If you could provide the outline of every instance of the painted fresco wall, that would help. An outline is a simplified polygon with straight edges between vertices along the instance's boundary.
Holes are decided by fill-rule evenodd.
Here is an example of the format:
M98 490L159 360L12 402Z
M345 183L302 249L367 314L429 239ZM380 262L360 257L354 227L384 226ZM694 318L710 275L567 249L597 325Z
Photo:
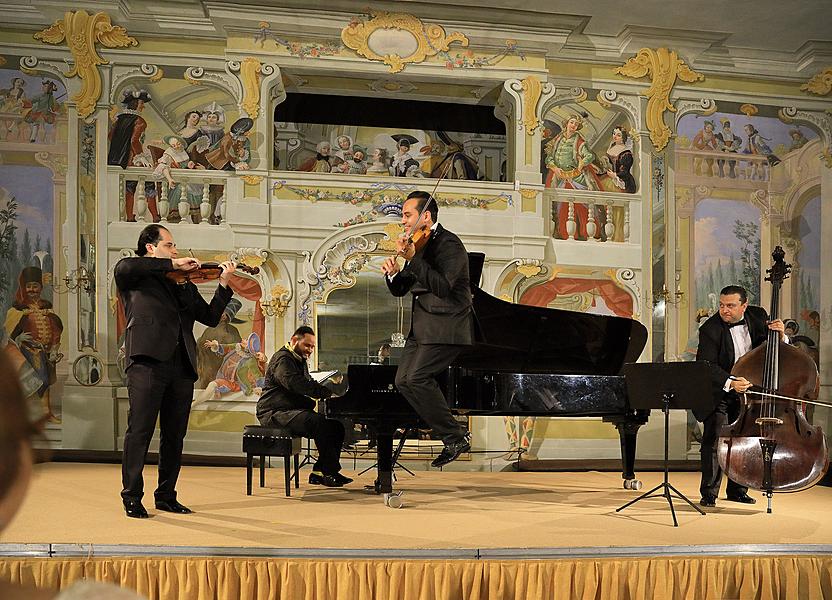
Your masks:
M0 154L4 158L0 167L0 303L0 311L4 317L4 327L0 337L0 348L11 357L19 372L25 391L29 396L33 414L45 416L52 423L60 423L60 394L57 390L58 370L64 357L64 315L59 314L56 284L60 282L60 275L55 272L58 225L60 221L67 153L66 91L60 82L51 78L37 77L12 69L0 69Z

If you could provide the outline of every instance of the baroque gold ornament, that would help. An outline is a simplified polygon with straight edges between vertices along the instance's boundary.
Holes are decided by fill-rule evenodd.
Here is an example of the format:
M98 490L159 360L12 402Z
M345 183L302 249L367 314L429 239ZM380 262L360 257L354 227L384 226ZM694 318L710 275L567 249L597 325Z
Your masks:
M82 79L82 87L72 98L76 103L79 116L84 119L93 112L102 92L102 84L98 66L109 62L99 55L96 48L96 42L108 48L126 47L139 45L137 40L129 35L123 27L112 25L109 14L101 12L91 15L83 10L72 12L66 12L64 18L43 30L34 34L34 38L48 44L58 44L65 41L73 56L75 66L64 75L69 78L77 76Z
M808 82L801 86L800 90L823 96L829 94L832 89L832 67L828 67L823 71L813 76Z
M532 135L540 122L537 116L537 105L540 99L542 92L542 85L540 80L532 75L528 75L525 79L521 80L521 85L523 92L523 121L522 123L525 128L527 135Z
M646 114L647 127L650 132L650 138L657 151L661 151L667 145L672 133L664 121L664 113L668 111L675 112L675 108L668 100L677 78L687 82L692 82L705 79L703 75L692 70L678 56L676 52L665 48L652 49L643 47L635 57L631 58L623 66L616 68L616 73L633 78L640 78L648 75L652 77L651 85L644 94L648 99Z
M390 73L396 73L402 71L408 63L419 63L440 52L447 52L451 43L457 42L463 47L467 47L470 40L463 34L457 31L447 35L443 27L436 24L425 24L418 18L409 14L369 10L369 21L353 20L341 31L341 40L349 48L369 60L382 62L390 67Z

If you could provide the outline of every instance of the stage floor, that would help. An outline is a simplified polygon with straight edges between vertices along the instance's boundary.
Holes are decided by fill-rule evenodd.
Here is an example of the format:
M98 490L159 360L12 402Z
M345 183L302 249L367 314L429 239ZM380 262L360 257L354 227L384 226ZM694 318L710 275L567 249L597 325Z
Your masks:
M585 472L416 472L415 478L402 472L396 487L404 492L402 509L386 508L381 497L368 494L361 488L374 479L370 471L345 488L331 489L307 484L308 470L302 472L300 489L292 489L292 497L284 497L282 466L267 470L267 488L259 488L255 469L253 496L245 496L245 469L228 467L184 467L178 484L179 500L196 511L191 515L174 515L157 511L152 504L152 490L144 502L153 518L142 520L125 518L120 501L120 465L54 463L39 465L23 508L0 539L0 554L9 554L16 544L34 545L78 544L99 555L108 546L111 553L169 553L174 546L189 554L243 553L249 555L355 553L365 556L434 555L442 551L507 552L511 555L541 556L558 554L676 553L683 554L771 551L788 552L829 552L832 546L832 488L818 486L804 492L774 496L774 514L765 514L765 499L756 491L757 505L749 506L721 500L702 517L682 501L674 501L679 527L673 527L670 511L664 498L646 499L617 514L614 510L642 492L623 490L619 473ZM671 473L670 482L693 501L698 501L698 473ZM662 481L662 473L642 473L643 492ZM147 466L144 472L151 491L156 477L155 466Z

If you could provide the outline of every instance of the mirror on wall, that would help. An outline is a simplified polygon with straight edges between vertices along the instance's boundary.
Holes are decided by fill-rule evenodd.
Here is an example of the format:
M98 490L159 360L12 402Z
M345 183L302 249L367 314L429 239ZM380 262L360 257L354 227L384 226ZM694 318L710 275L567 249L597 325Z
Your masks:
M326 300L315 305L317 344L317 369L322 370L337 370L347 374L349 364L382 364L397 365L402 354L405 339L409 332L411 315L411 294L398 298L390 294L381 271L381 265L388 255L371 256L360 272L355 275L355 284L348 288L333 289L327 296ZM398 437L406 435L400 459L429 459L435 457L443 448L441 440L433 440L429 431L414 429L396 433ZM344 418L346 434L345 447L360 456L374 447L373 432ZM456 417L469 426L467 417Z
M99 383L102 377L102 364L96 356L89 354L82 354L74 361L72 369L74 377L79 384L85 386L93 386Z
M380 348L385 344L391 344L389 364L396 364L403 348L397 346L397 339L402 344L409 331L411 306L411 296L396 298L390 294L381 271L381 265L387 255L372 256L355 278L355 284L349 288L334 289L328 295L325 302L315 305L318 359L317 368L321 370L337 369L346 372L348 364L369 364L377 361Z

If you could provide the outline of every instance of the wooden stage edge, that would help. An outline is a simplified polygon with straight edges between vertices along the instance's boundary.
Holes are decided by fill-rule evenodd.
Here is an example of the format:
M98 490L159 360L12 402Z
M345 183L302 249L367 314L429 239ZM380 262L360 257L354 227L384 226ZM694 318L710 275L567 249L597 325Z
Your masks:
M0 556L24 558L95 558L118 557L197 557L301 559L424 560L543 560L593 558L620 558L688 556L693 557L721 556L726 557L827 555L832 554L832 544L742 544L609 547L497 548L416 549L320 548L209 547L189 546L166 546L162 552L158 545L56 544L10 544L0 544Z

